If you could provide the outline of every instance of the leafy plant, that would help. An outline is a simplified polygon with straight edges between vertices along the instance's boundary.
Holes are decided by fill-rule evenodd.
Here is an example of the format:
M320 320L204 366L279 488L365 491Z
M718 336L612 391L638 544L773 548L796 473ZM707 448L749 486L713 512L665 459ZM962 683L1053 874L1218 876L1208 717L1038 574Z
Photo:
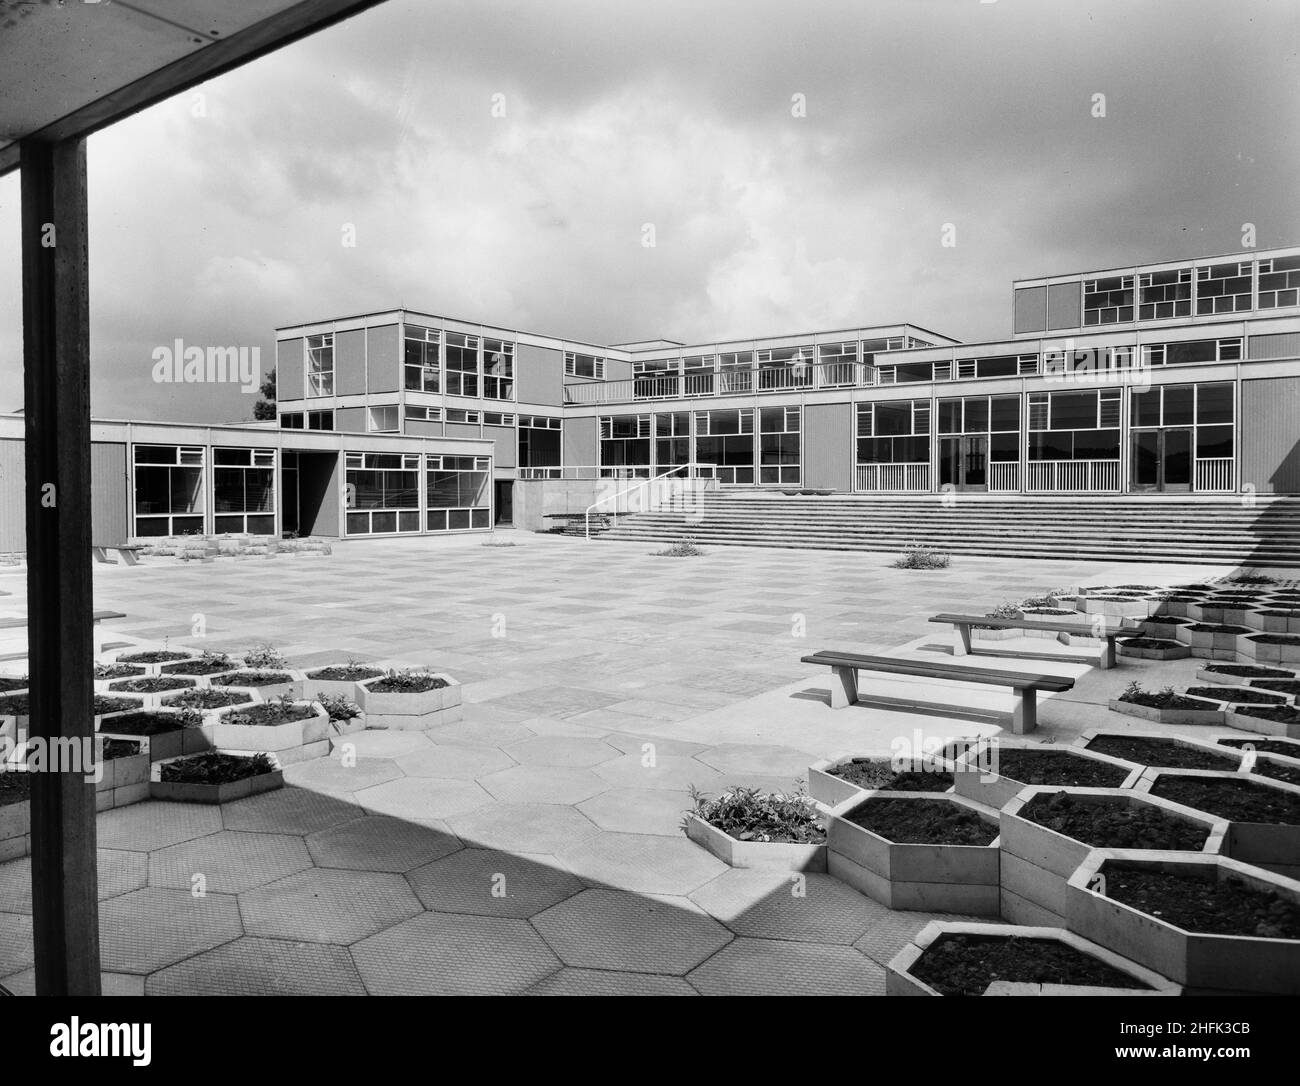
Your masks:
M165 782L214 784L227 783L275 771L275 767L268 755L260 753L251 756L235 755L216 752L209 752L162 763L160 771L161 780Z
M667 548L652 553L653 556L674 557L686 557L701 556L706 553L695 543L693 537L688 536L674 543Z
M894 568L907 569L920 569L925 570L947 568L950 564L950 556L946 553L922 544L914 543L905 546L903 554L892 564Z
M382 676L369 684L368 689L375 692L398 692L417 693L442 688L448 685L446 680L426 672L414 672L409 669L387 669Z
M331 722L345 722L360 715L360 708L343 695L318 694L316 700L326 712Z
M260 643L244 654L243 658L246 666L253 669L273 669L284 668L288 666L288 661L271 643Z
M694 805L690 813L740 841L769 842L820 843L825 839L825 830L815 802L805 794L801 785L795 793L762 793L756 788L737 787L711 799L692 785L690 793Z

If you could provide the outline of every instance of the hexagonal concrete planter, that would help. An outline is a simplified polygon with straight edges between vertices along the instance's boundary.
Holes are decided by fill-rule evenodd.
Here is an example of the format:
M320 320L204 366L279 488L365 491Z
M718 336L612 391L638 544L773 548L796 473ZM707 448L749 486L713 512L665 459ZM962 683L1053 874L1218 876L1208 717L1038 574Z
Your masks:
M1191 618L1190 609L1202 603L1202 597L1194 595L1175 595L1166 598L1156 597L1157 602L1155 607L1151 612L1153 616L1184 618Z
M318 678L321 672L336 671L350 666L341 664L304 672L303 692L306 697L316 698L322 695L345 698L360 705L357 684L366 679L381 677L384 673L382 668L359 665L355 667L356 677L347 679L329 678Z
M1237 659L1239 637L1251 633L1250 628L1239 624L1201 622L1175 627L1175 639L1189 647L1191 656L1197 658L1233 661Z
M845 801L830 812L827 822L828 873L891 909L999 916L999 857L997 837L986 845L896 843L849 820L848 816L875 800L918 800L949 803L976 814L996 832L997 816L987 808L957 795L914 792L872 792Z
M1108 700L1109 710L1156 723L1174 725L1223 725L1225 709L1223 704L1196 697L1187 699L1203 704L1206 708L1168 708L1152 706L1117 698Z
M1300 813L1295 814L1296 821L1252 821L1246 816L1232 816L1226 813L1225 801L1216 801L1212 795L1198 804L1183 796L1174 801L1204 812L1211 817L1225 819L1229 824L1227 843L1223 851L1229 857L1247 863L1265 865L1294 865L1300 853ZM1164 798L1161 782L1179 778L1219 780L1245 786L1250 791L1259 790L1264 797L1281 800L1285 805L1280 809L1300 812L1300 787L1252 774L1189 770L1165 770L1152 768L1146 770L1137 786L1138 791Z
M1145 767L1106 755L1081 749L998 737L989 751L997 760L991 760L979 751L967 753L956 759L954 778L956 794L994 809L999 810L1018 796L1022 789L1034 782L1017 780L1002 773L1000 753L1004 751L1023 751L1074 756L1115 769L1106 776L1115 782L1097 786L1127 788L1135 787ZM1071 782L1063 779L1043 782L1045 786L1060 787L1073 786Z
M1283 679L1294 678L1295 674L1284 669L1266 667L1262 665L1213 662L1204 666L1196 672L1195 678L1197 682L1202 684L1235 686L1251 682L1256 678L1266 678ZM1230 668L1258 668L1262 674L1254 675L1226 670Z
M1116 639L1118 655L1142 659L1161 660L1182 659L1192 655L1192 649L1181 641L1139 637Z
M217 784L178 782L166 782L161 779L162 766L180 759L167 759L154 762L151 767L149 791L151 799L208 804L221 804L283 787L283 772L278 767L272 771L245 778L241 780ZM276 758L272 755L273 764Z
M1242 660L1250 660L1267 665L1300 665L1300 635L1259 633L1243 637L1237 642L1238 658Z
M1100 850L1091 854L1068 881L1067 910L1069 929L1188 988L1212 992L1300 994L1300 940L1244 935L1225 935L1190 931L1105 895L1097 878L1112 865L1201 874L1219 883L1231 877L1253 888L1271 891L1300 905L1300 883L1226 857L1195 857L1180 853L1136 853L1120 850Z
M1293 739L1285 737L1266 737L1258 738L1254 736L1222 733L1208 736L1208 741L1227 748L1241 750L1244 744L1250 744L1258 751L1272 753L1300 763L1300 738ZM1276 749L1271 750L1263 744L1276 745Z
M100 758L100 779L95 782L97 811L102 811L127 805L149 798L149 784L150 758L146 742L142 739L131 738L123 740L135 744L138 752L109 759Z
M1021 811L1039 797L1065 792L1082 804L1122 804L1153 808L1176 820L1202 828L1208 836L1198 852L1209 856L1223 853L1229 827L1227 821L1130 789L1059 788L1051 786L1028 786L1000 812L1001 898L1003 919L1020 924L1043 924L1060 928L1066 923L1067 882L1096 845L1076 839L1024 816Z
M357 684L358 705L365 711L367 727L377 729L426 729L461 720L462 710L462 694L460 684L447 674L430 672L431 676L442 679L448 684L440 688L417 692L398 691L388 692L371 690L384 678L365 680Z
M271 700L285 696L297 698L302 696L302 673L288 668L260 669L240 668L232 671L208 677L208 683L212 688L248 690L263 700ZM281 681L264 681L271 676L289 676ZM254 681L254 677L259 677L261 681ZM246 676L249 681L240 681Z
M1117 618L1147 618L1158 601L1150 600L1144 596L1138 597L1094 595L1083 598L1081 611L1086 614L1097 614Z
M1164 977L1072 932L1049 926L1021 926L1009 928L1005 925L968 922L932 921L886 966L886 994L890 996L938 996L943 994L911 973L928 949L947 935L969 935L999 939L1014 938L1051 941L1063 944L1126 975L1144 987L1137 988L1028 983L994 981L982 994L986 996L1003 995L1118 996L1173 996L1181 994L1181 989Z
M1071 744L1071 749L1080 749L1096 754L1106 754L1105 750L1095 749L1105 744L1095 741L1110 738L1121 740L1151 740L1162 746L1169 746L1186 751L1203 753L1218 761L1231 761L1235 763L1232 767L1219 766L1199 767L1212 769L1217 772L1234 772L1240 768L1241 759L1230 750L1213 742L1208 738L1204 739L1149 730L1126 729L1120 730L1092 728L1085 731ZM1153 764L1133 757L1120 759L1145 769ZM1110 753L1109 757L1121 757ZM1177 767L1161 766L1168 769Z
M862 796L871 790L855 784L830 771L858 759L883 762L891 762L891 754L883 753L874 755L867 754L842 756L832 759L819 760L811 765L808 772L808 794L815 800L828 808L834 807L848 799ZM938 768L951 772L952 766L948 760L934 757L933 764ZM952 787L943 791L952 792Z
M160 707L162 696L193 688L197 685L196 680L188 677L168 675L156 675L137 678L118 679L109 681L104 692L110 696L125 696L140 700L142 709L154 709ZM149 687L146 689L135 689L139 686Z
M126 663L143 667L145 676L159 676L163 665L193 658L197 654L183 649L148 649L137 646L121 648L107 655L107 663ZM155 657L152 659L132 659L140 656Z
M1224 724L1230 727L1245 731L1273 737L1300 739L1300 719L1279 719L1269 716L1261 716L1242 711L1246 707L1238 706L1225 713Z
M1300 609L1293 609L1269 607L1264 607L1250 612L1245 616L1244 623L1253 629L1264 633L1300 634Z
M756 842L740 841L691 813L685 820L685 835L732 867L743 868L775 868L794 871L826 872L827 868L827 844L809 844L793 842Z
M256 711L260 706L237 706L215 710L210 722L202 726L216 749L261 752L284 752L307 744L323 742L327 737L330 721L325 710L316 702L293 702L294 707L311 707L312 716L279 724L237 724L228 722L230 717L252 709Z
M30 854L30 835L31 831L30 810L30 799L0 805L0 863Z

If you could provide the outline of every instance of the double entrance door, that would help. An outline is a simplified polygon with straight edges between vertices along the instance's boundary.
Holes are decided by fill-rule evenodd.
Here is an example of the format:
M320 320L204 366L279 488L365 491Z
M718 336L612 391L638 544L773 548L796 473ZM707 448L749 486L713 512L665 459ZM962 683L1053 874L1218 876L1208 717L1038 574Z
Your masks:
M951 485L957 490L984 491L988 490L988 435L964 435L952 437L939 437L938 463L940 486Z
M1190 491L1193 479L1193 451L1194 433L1191 427L1132 430L1131 489L1138 491Z

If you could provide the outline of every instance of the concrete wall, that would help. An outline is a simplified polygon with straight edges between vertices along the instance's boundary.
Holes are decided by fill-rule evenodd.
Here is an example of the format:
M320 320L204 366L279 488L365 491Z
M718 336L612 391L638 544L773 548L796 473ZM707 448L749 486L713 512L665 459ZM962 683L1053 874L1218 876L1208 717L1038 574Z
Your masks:
M563 423L563 453L565 466L589 466L598 464L598 449L597 445L598 421L594 416L587 418L564 418Z
M339 492L340 455L333 453L325 454L303 453L299 455L299 486L301 515L300 535L312 535L328 537L340 537L344 534Z
M336 395L360 395L366 393L366 331L361 329L338 332L335 337L335 350L334 354L335 370L334 387Z
M367 343L367 377L369 393L396 392L400 386L401 368L401 347L398 324L366 329Z
M559 406L563 401L563 355L562 351L521 343L516 347L516 397L518 402Z
M510 468L517 466L517 433L514 427L485 426L483 428L483 437L494 440L494 466Z
M839 491L851 492L853 488L853 428L854 422L853 405L846 403L810 404L804 407L802 425L802 438L803 486L813 488L833 488Z
M1242 381L1239 438L1240 485L1253 485L1257 493L1300 494L1300 430L1296 427L1300 416L1300 377L1284 377Z
M303 336L289 340L277 341L276 347L277 369L277 398L281 400L293 400L305 398L306 392L305 342Z
M481 434L479 425L464 423L446 423L444 436L456 438L480 438Z
M335 408L334 417L335 430L342 432L367 432L366 409L362 407Z
M621 479L601 479L597 480L517 480L513 485L513 523L515 527L530 530L546 530L561 527L561 522L544 518L546 514L581 513L598 500L604 499L600 511L639 511L645 507L647 490L634 490L637 480ZM655 485L655 501L666 501L676 496L716 488L713 480L663 480Z
M406 419L404 425L406 434L412 436L420 436L439 437L444 436L444 428L442 423L416 419Z

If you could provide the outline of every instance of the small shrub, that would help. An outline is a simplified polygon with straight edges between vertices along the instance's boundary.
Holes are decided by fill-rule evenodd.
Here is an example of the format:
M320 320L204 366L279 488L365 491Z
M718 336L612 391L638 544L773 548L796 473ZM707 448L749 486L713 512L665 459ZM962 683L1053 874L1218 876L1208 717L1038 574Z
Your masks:
M408 669L398 671L391 669L385 671L382 677L368 684L368 689L373 692L403 692L418 693L442 688L448 685L446 680L425 672L414 672Z
M950 556L946 553L921 544L911 544L904 548L903 554L892 564L894 568L907 569L921 569L925 570L947 568L950 564Z
M316 700L326 712L331 722L345 722L356 717L361 713L359 707L343 695L318 695Z
M815 802L800 789L793 794L777 793L761 793L758 789L738 787L711 799L692 786L691 795L694 805L690 813L740 841L765 842L820 843L825 840L825 830Z
M275 771L275 767L268 755L260 753L251 756L235 755L218 752L209 752L163 763L160 773L163 782L216 784L227 783Z
M268 643L260 643L243 655L245 666L256 670L267 669L271 670L288 667L288 661L275 647Z
M688 557L701 556L706 553L696 545L692 537L686 537L659 551L652 552L654 556L673 557Z
M1252 584L1269 584L1278 583L1277 578L1251 570L1243 570L1243 571L1227 579L1225 583Z

